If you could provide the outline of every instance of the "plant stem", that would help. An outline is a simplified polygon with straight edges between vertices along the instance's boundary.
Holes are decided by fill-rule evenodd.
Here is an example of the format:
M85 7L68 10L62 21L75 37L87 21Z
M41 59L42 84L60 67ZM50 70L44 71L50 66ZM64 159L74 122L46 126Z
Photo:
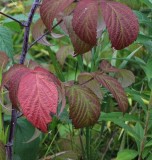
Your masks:
M24 40L23 45L22 52L20 60L20 64L24 64L24 63L28 49L28 44L29 36L30 28L34 15L37 8L40 2L40 0L34 0L34 2L32 6L28 17L28 22L27 20L24 34Z
M25 24L25 29L23 43L22 53L20 59L20 64L24 64L24 63L26 56L28 48L28 44L30 29L31 24L36 10L40 2L40 0L34 0L34 1L31 8L28 18L27 22ZM16 126L17 120L17 112L14 105L13 107L12 105L12 111L11 120L10 127L9 140L7 144L6 143L6 148L8 160L12 160L13 158L13 148L12 148L13 146L14 134Z
M91 156L90 158L91 154L90 155L91 152L90 148L91 146L91 139L90 128L88 127L86 127L86 150L87 156L87 160L91 160Z
M144 131L144 136L140 144L140 153L138 159L138 160L142 160L142 154L144 150L146 140L147 136L148 128L150 117L150 110L152 107L152 90L151 92L150 99L147 112L146 117L146 119Z
M25 27L25 24L14 18L2 12L0 12L0 14L16 22L22 26Z
M12 113L10 126L9 139L9 140L6 146L7 158L9 160L13 160L13 148L12 150L14 136L16 123L17 121L17 114L16 110L12 105Z

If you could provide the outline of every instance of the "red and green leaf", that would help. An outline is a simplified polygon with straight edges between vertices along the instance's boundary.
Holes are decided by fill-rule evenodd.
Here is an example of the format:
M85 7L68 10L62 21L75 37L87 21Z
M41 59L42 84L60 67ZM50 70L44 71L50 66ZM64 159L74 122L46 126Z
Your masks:
M66 95L67 95L70 106L70 118L72 119L73 125L74 123L75 128L80 128L92 125L96 123L100 115L100 103L98 97L88 88L76 85L68 87L66 87Z
M94 0L83 0L81 1L80 1L74 11L73 19L72 22L73 28L75 32L81 40L91 45L96 45L97 41L97 28L98 10L98 2Z
M92 75L92 74L85 72L80 74L79 73L78 80L79 84L83 86L85 86L91 90L94 94L96 94L99 99L102 99L103 97L101 92L100 85L96 79L95 80L93 76Z
M94 74L94 76L96 80L110 91L116 100L121 111L124 112L127 110L128 106L128 100L123 88L122 87L118 81L116 79L109 76L105 74L102 74L98 72Z
M47 126L52 120L51 114L52 115L56 114L57 110L58 100L58 93L57 88L55 84L52 79L52 77L47 75L47 74L34 70L36 71L32 71L24 76L21 80L19 85L18 92L18 100L23 113L26 117L33 125L41 130L41 131L46 132L47 132Z
M102 12L109 34L112 45L115 49L120 50L128 46L135 41L138 35L139 27L137 18L131 9L123 4L119 3L120 2L108 1L102 0L101 6Z
M51 31L52 29L53 20L59 15L59 13L63 12L73 1L74 0L43 0L43 1L40 8L40 12L41 18L43 22L47 28L47 29Z

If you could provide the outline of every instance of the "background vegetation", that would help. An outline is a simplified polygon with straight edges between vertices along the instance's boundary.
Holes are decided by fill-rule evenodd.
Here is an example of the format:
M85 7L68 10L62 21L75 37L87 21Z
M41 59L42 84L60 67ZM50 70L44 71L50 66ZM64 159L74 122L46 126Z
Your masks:
M90 72L98 70L101 60L107 60L114 66L118 68L128 69L134 73L135 77L135 82L129 87L125 88L129 103L129 108L126 114L124 116L118 109L116 101L107 90L101 87L101 90L103 94L103 99L101 107L101 115L98 121L94 126L82 129L76 129L73 127L68 115L68 104L59 118L55 117L49 127L49 133L45 134L42 133L37 130L23 117L18 118L14 144L14 160L33 160L37 159L50 160L66 160L70 159L74 160L78 159L97 160L109 160L113 159L120 160L133 160L139 159L152 160L152 109L152 52L152 2L149 0L136 0L132 1L118 0L119 1L125 3L131 7L137 16L140 24L140 31L137 39L131 46L119 51L113 50L109 41L107 32L105 31L100 41L101 41L100 45L93 48L91 52L87 53L82 56L72 57L71 44L67 36L62 37L63 31L59 26L55 28L53 32L57 34L54 39L49 35L47 35L48 42L52 44L50 47L39 44L34 45L28 52L26 63L28 65L35 65L39 64L50 71L56 74L61 81L77 80L77 75L82 72ZM9 61L6 67L2 66L4 57L0 56L0 79L2 79L2 73L15 63L18 63L22 48L24 30L19 24L0 14L0 50L5 51L9 57ZM3 160L5 156L4 146L7 142L11 111L11 107L7 91L3 90L0 97L0 160ZM25 21L31 5L33 1L31 0L2 0L0 3L0 11L12 16L20 21ZM33 24L39 19L39 12L37 12L34 17ZM34 41L33 37L31 32L30 37L30 44Z

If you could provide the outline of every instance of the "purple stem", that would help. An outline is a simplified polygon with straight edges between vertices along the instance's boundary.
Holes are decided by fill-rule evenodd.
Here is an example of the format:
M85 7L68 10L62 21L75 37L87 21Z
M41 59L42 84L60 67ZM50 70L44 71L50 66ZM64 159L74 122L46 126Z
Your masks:
M24 64L24 63L26 56L28 48L29 35L30 31L30 27L36 10L39 5L41 0L34 0L34 1L31 8L28 18L27 22L26 22L24 27L25 27L24 37L23 42L23 46L21 55L20 60L20 64ZM13 144L14 136L17 120L17 112L14 106L12 106L12 113L10 127L9 139L7 144L6 145L6 149L8 160L13 160Z

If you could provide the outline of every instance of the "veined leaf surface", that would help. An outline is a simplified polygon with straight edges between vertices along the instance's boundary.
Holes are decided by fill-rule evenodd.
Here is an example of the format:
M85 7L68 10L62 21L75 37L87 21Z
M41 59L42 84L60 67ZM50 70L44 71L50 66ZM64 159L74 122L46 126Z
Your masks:
M74 123L75 128L80 128L92 125L97 122L98 119L100 115L100 103L98 97L88 88L82 86L74 85L75 86L66 87L66 94L68 98L70 106L70 118L72 119L73 125Z

